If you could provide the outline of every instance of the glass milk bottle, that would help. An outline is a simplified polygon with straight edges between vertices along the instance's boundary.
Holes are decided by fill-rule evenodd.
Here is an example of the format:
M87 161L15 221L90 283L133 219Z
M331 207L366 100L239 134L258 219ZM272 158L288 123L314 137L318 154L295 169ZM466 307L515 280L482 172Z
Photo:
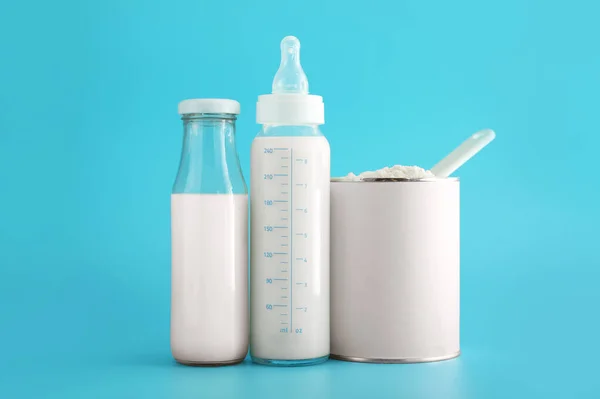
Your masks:
M235 144L235 121L240 109L239 103L233 100L215 99L192 99L179 103L179 112L182 116L184 127L183 147L179 169L171 195L172 251L171 311L171 348L173 356L180 363L192 365L221 365L241 362L247 354L248 341L247 212L247 189L240 166Z
M257 106L257 122L264 126L253 142L251 153L251 317L250 352L254 362L271 365L307 365L326 361L330 352L329 303L329 235L330 151L328 142L318 128L324 121L324 108L321 96L308 95L308 82L300 64L299 54L300 42L294 37L285 37L281 43L281 64L273 82L272 94L260 96Z

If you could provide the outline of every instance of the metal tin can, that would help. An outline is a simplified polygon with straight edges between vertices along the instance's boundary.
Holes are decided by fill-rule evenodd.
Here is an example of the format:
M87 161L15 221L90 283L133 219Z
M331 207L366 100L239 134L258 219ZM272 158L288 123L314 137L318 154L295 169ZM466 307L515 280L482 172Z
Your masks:
M381 363L408 363L438 361L453 358L460 354L459 335L460 248L459 219L459 182L457 178L435 179L416 180L398 179L374 179L360 182L332 181L331 188L331 357L340 360Z

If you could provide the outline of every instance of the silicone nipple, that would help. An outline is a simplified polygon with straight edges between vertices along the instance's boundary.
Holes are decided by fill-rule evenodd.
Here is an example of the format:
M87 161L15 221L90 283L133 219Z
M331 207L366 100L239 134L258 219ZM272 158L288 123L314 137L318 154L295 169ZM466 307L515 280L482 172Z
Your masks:
M286 36L281 42L281 63L273 81L272 90L272 94L285 94L289 93L308 94L308 81L300 63L300 42L295 36Z

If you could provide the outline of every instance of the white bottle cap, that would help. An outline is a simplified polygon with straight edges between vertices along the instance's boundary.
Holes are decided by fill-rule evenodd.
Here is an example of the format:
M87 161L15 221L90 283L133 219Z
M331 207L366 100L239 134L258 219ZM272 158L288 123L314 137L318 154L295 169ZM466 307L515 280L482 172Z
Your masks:
M237 115L240 114L240 105L238 101L227 99L189 99L180 102L178 107L179 115L192 114L201 114L205 113L224 114L233 114Z
M259 96L257 106L257 123L264 124L299 125L304 124L324 124L324 104L321 96L308 94L308 81L300 63L300 42L295 36L286 36L281 43L281 61L279 69L274 78L272 88L272 94L263 95Z

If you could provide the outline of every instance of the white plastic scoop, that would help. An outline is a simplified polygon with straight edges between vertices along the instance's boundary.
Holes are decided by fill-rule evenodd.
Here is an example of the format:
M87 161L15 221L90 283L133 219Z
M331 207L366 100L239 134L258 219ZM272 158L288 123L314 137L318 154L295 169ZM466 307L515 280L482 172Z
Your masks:
M444 178L449 176L487 145L495 138L495 132L490 129L485 129L475 133L434 166L431 171L435 176Z

